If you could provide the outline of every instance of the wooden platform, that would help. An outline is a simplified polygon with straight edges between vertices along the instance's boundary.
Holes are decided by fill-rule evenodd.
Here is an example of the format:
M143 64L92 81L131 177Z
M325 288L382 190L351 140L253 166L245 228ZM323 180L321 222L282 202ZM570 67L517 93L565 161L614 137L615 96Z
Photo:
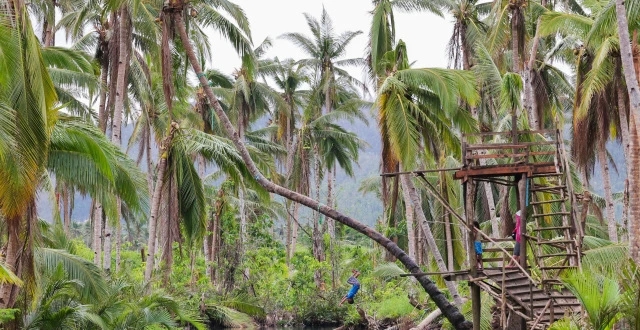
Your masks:
M505 176L511 176L521 174L527 174L527 176L550 174L556 173L556 167L554 163L539 163L535 164L506 164L479 166L463 168L455 172L454 173L454 179L459 180L461 179L465 180L470 177L475 178L487 178Z

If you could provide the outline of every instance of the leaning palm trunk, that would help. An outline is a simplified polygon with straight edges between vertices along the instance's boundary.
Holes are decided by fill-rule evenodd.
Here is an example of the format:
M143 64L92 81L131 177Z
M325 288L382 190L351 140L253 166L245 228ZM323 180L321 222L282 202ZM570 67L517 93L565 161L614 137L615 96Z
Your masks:
M154 266L156 249L157 231L157 221L159 213L162 191L164 184L165 174L167 166L168 150L170 148L175 131L179 128L177 123L173 122L171 125L169 133L163 142L160 147L160 159L158 163L157 178L152 197L151 211L149 221L149 234L145 273L145 280L148 284L150 282Z
M408 194L407 198L410 202L409 207L412 208L417 217L417 218L420 223L430 251L437 265L440 272L446 272L450 271L447 267L437 246L435 239L422 209L422 206L414 185L411 179L408 175L401 175L399 179L403 182L403 186L406 186L406 190L403 189L403 194ZM447 287L454 300L455 304L459 306L463 303L457 289L455 282L445 281Z
M616 9L617 27L619 37L620 51L623 72L628 90L631 117L634 120L630 124L631 141L632 145L629 156L633 159L629 163L633 165L630 171L629 191L638 191L640 188L640 164L638 161L640 157L640 146L637 140L637 130L640 129L640 88L634 67L630 36L626 10L624 0L615 0ZM633 193L629 197L630 206L629 219L629 250L630 256L635 262L640 262L640 194Z
M619 242L618 241L617 224L615 217L614 207L608 161L606 154L606 145L604 139L605 138L601 138L599 144L600 144L598 152L598 160L600 164L603 178L603 182L605 195L609 240L615 243Z
M278 185L265 178L254 163L244 143L240 140L237 132L216 98L203 73L195 52L187 33L186 27L181 15L181 10L173 13L173 15L180 37L190 62L212 106L221 122L223 129L232 141L237 149L251 174L260 185L270 192L311 208L317 210L326 216L334 219L362 233L383 246L403 263L411 273L421 273L420 267L403 251L395 243L373 229L345 215L326 205L321 205L319 202ZM426 275L415 275L418 281L439 308L456 329L469 329L473 325L461 314L459 309L448 301L445 296Z

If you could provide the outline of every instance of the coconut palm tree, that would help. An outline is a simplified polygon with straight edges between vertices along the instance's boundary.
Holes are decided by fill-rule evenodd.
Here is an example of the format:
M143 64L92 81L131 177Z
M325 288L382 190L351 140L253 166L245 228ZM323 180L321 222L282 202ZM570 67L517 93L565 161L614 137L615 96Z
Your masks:
M298 61L311 70L311 74L315 75L314 80L319 82L320 87L324 100L324 113L331 112L337 105L335 104L337 95L338 84L337 80L346 80L357 86L365 88L363 84L349 74L343 67L348 66L363 66L366 62L361 58L344 59L348 46L362 31L347 31L338 35L334 32L333 23L324 7L319 21L308 14L304 15L312 34L310 38L299 33L286 33L280 37L292 42L299 47L309 58ZM334 168L330 167L326 169L328 174L327 185L327 205L333 205ZM332 220L328 220L330 237L335 237L334 226ZM319 214L315 214L316 221L319 221Z
M28 261L28 254L33 253L33 236L29 232L37 216L35 208L35 193L45 174L51 172L57 179L88 193L100 200L107 206L107 212L114 211L112 196L121 196L132 209L144 210L145 201L141 197L141 182L137 179L140 173L130 161L101 135L85 123L61 113L56 105L56 95L54 87L42 57L39 44L32 30L26 10L17 3L11 3L0 14L0 26L3 36L0 44L3 50L0 60L4 63L16 63L19 69L8 72L1 78L4 86L14 86L3 91L0 98L3 108L3 114L16 123L15 130L5 138L9 141L16 141L6 151L0 176L7 182L16 182L4 188L0 197L3 201L1 210L7 221L9 236L6 262L15 270L18 276L30 277ZM17 287L5 285L2 292L3 306L13 306L17 293ZM19 255L17 250L25 248L27 255ZM20 233L24 225L27 231L21 240ZM21 90L20 94L11 94Z

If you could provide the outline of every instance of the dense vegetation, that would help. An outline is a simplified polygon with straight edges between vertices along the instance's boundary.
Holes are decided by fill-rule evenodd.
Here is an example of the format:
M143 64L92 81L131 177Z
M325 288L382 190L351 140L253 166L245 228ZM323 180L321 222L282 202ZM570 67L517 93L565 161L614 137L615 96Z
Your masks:
M252 41L250 25L242 8L227 0L91 0L0 0L0 208L3 256L0 266L0 325L6 328L47 329L124 329L313 324L380 327L398 324L408 328L426 318L446 328L469 328L468 284L424 276L398 277L405 272L458 270L469 268L465 246L468 230L410 175L391 180L374 177L360 182L359 192L380 199L384 208L374 229L336 210L336 176L353 176L366 142L346 125L364 125L372 108L382 147L378 158L383 172L459 167L462 134L481 131L535 130L570 126L571 169L586 225L582 271L563 273L563 279L587 311L555 323L555 329L640 327L640 276L635 265L640 261L640 195L631 193L640 189L640 87L640 49L637 42L640 7L638 0L496 1L454 0L372 0L370 31L334 31L329 13L305 14L309 30L290 32L277 37L300 47L306 58L286 59L265 57L274 40ZM448 14L455 19L449 47L450 68L414 68L409 61L410 46L395 35L394 11ZM515 190L486 183L478 190L476 219L491 237L505 237L513 227L511 212L517 206ZM213 50L204 31L219 31L237 51L240 64L230 76L208 60ZM425 178L454 209L463 210L462 187L447 174L433 172ZM612 191L607 143L617 140L624 150L625 191ZM360 270L363 287L354 305L338 306L352 268ZM70 220L76 194L91 198L91 221L76 223ZM55 201L53 222L40 220L36 198L48 195ZM358 37L370 40L366 58L344 58L351 42ZM491 329L492 305L484 304L481 328ZM348 68L364 68L369 74L366 82L351 76ZM57 31L65 32L71 47L56 47ZM591 187L588 183L597 167L603 186ZM123 123L134 126L128 140L123 140ZM311 222L300 221L307 211Z

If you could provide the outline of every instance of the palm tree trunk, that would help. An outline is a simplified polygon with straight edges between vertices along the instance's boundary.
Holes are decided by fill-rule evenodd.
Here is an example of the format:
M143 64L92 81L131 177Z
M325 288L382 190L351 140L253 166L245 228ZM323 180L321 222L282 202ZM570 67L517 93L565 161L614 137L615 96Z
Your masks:
M94 262L97 266L101 266L102 248L102 212L103 214L102 204L98 201L94 199L93 216L93 241L92 239L94 254Z
M617 222L615 218L615 213L611 185L608 161L606 153L606 145L604 141L604 138L600 138L599 146L598 151L598 162L600 163L603 179L603 183L605 195L609 240L615 243L619 242L618 241L617 227Z
M333 168L329 168L327 174L327 205L332 208L335 206L334 203L333 188L335 185L335 167ZM335 223L332 219L328 218L326 219L328 232L331 240L335 239Z
M67 185L63 185L62 190L62 198L63 216L64 230L66 235L70 237L71 218L70 213L70 207L71 209L70 200L70 190L68 186Z
M616 62L615 82L617 98L618 110L620 125L621 143L624 149L626 170L625 188L623 192L623 201L624 205L623 210L623 218L622 222L625 229L627 229L628 221L628 188L630 175L630 171L632 166L630 162L630 141L629 122L626 104L626 93L624 89L621 64L619 58ZM622 239L624 241L628 241L628 232ZM636 71L638 73L637 68Z
M312 237L313 242L312 247L314 258L320 262L324 261L323 235L320 227L320 223L323 215L321 213L314 211L314 217ZM316 200L320 202L321 173L320 158L318 146L314 145L314 166L315 186ZM319 268L315 272L314 277L315 283L317 288L321 288L323 283L322 278L322 273Z
M19 217L10 219L6 219L6 223L8 238L6 248L6 255L4 263L9 266L14 273L19 277L21 276L18 271L17 261L20 248L19 235L21 228L21 222L23 220ZM0 308L12 308L14 302L11 301L12 292L18 288L11 284L2 284L2 290L0 294Z
M119 9L119 32L120 38L119 51L119 55L117 67L117 75L113 119L112 121L111 140L116 146L121 147L121 129L123 113L124 101L126 97L127 87L126 73L131 51L130 46L126 41L130 32L130 23L127 6ZM118 224L120 220L121 212L120 206L122 202L117 197L116 218L110 221L108 219L105 224L104 247L104 252L103 267L107 273L110 273L111 267L112 239L112 224L119 228Z
M167 165L168 152L175 132L179 127L176 123L172 123L169 133L160 147L160 158L158 165L157 178L152 197L151 208L149 223L149 232L147 253L145 273L145 280L148 284L150 282L154 267L155 255L156 251L157 221L159 213L162 191L164 184L165 173Z
M538 18L536 33L532 42L531 52L529 55L529 59L526 63L524 69L524 82L525 84L524 103L528 116L530 128L533 130L540 130L540 120L538 110L537 100L535 94L535 89L533 85L533 77L535 73L535 62L537 57L537 53L540 41L539 29L541 18Z
M640 146L637 140L637 130L640 129L640 89L634 66L626 9L624 0L615 0L616 9L617 27L619 38L621 62L629 96L630 111L633 122L630 126L631 139L632 145L630 153L632 167L630 171L630 191L638 191L640 188L640 162L638 162L640 155ZM640 194L632 193L629 198L630 205L629 220L629 250L630 256L635 262L640 262Z
M416 260L416 245L414 231L414 213L415 215L413 204L411 198L408 193L409 189L404 179L401 183L402 187L403 195L405 206L406 221L408 246L407 251L410 258Z
M221 121L223 129L239 152L249 171L259 184L268 191L276 194L312 209L317 209L326 216L330 217L348 226L365 235L383 246L395 256L412 273L418 273L422 270L413 260L392 241L371 228L325 205L320 204L307 196L302 195L271 182L264 177L254 163L244 143L240 140L236 130L219 103L203 74L192 44L188 36L186 28L180 12L175 12L173 16L182 42L189 60L213 108ZM443 311L443 315L451 322L455 329L469 329L472 325L464 316L457 307L451 304L433 282L426 275L415 275L418 281L439 308Z
M421 225L423 233L427 241L427 244L431 253L432 254L440 272L448 272L449 270L437 246L437 244L423 211L415 186L408 175L400 175L400 180L403 181L403 186L407 187L406 192L404 189L402 194L408 194L407 198L410 202L409 206L412 208L417 217L417 218ZM455 304L459 306L463 303L457 289L456 282L445 281L447 287L454 300Z
M629 182L629 191L633 193L628 193L628 218L629 255L634 261L639 262L640 256L640 194L636 193L640 187L640 170L639 166L640 162L640 136L638 136L638 127L632 123L630 125L630 154L629 152L630 163L633 164L629 172L630 173ZM634 120L638 116L635 112L630 112L631 119Z

